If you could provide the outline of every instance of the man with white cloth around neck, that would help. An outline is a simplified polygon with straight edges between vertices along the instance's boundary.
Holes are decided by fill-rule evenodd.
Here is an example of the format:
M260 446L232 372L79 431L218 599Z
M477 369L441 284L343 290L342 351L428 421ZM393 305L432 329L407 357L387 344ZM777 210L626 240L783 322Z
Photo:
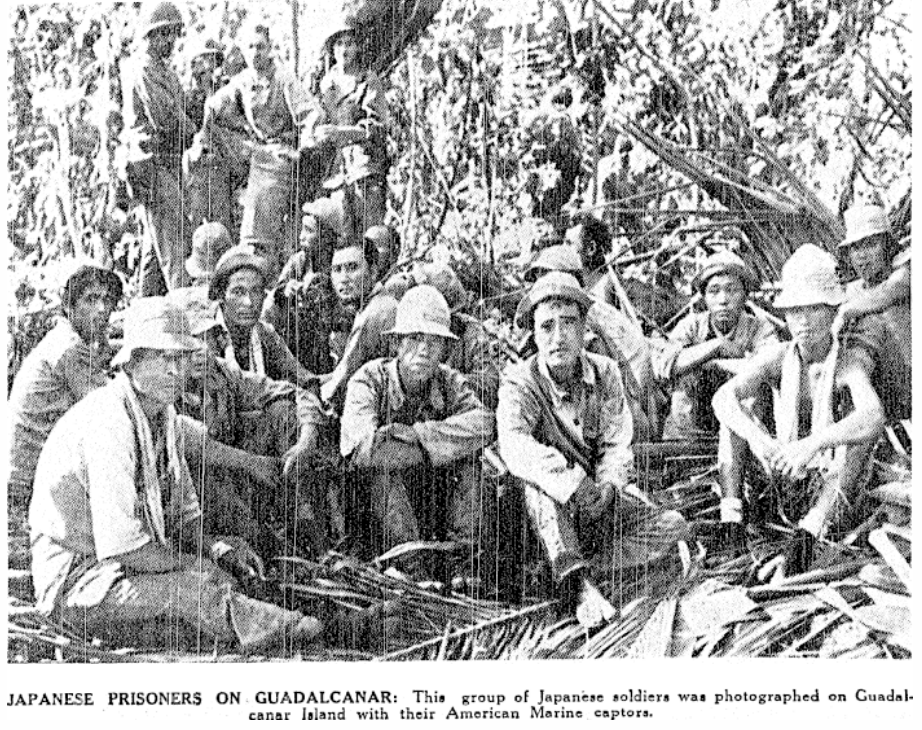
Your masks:
M781 292L774 305L782 310L793 340L764 348L718 391L712 403L723 427L719 453L722 486L721 521L736 528L730 531L731 538L740 543L744 538L743 521L756 501L753 493L744 508L743 484L749 452L757 458L773 482L767 492L772 494L781 518L797 526L785 550L785 572L790 575L808 569L816 539L832 537L858 519L870 453L884 426L884 411L871 379L877 365L868 344L872 338L856 328L838 340L832 335L832 323L846 295L837 275L835 258L816 246L808 243L798 248L782 268ZM774 413L775 435L743 405L765 383L779 392ZM740 439L749 447L740 449Z
M237 593L235 577L263 577L263 564L247 544L238 538L214 538L202 535L202 514L185 457L173 403L182 386L191 353L202 347L190 334L187 316L161 297L136 300L127 312L124 347L113 361L122 370L111 383L91 393L63 416L51 433L39 460L29 518L32 534L32 568L38 609L52 615L54 621L67 621L86 633L120 642L143 643L143 637L183 637L180 646L200 644L203 636L252 652L300 646L320 636L322 624L316 619Z

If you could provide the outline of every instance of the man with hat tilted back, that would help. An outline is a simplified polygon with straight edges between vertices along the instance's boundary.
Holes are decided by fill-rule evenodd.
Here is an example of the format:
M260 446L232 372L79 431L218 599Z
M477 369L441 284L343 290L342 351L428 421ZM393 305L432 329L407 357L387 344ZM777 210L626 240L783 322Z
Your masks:
M363 365L349 381L341 424L340 451L367 491L362 490L384 531L384 548L410 541L430 538L455 540L468 548L467 554L476 556L483 533L489 526L489 501L477 475L478 453L493 439L494 421L463 376L441 362L447 344L456 339L450 328L450 313L444 298L433 286L421 285L408 290L398 306L395 323L388 333L397 339L397 354L394 358L376 359Z
M632 460L633 423L617 364L611 359L584 351L586 317L592 301L572 275L552 271L538 280L519 307L518 324L533 331L538 353L507 370L500 387L497 418L500 453L510 472L522 480L529 517L546 550L560 592L581 623L594 628L614 618L616 610L598 590L590 559L596 558L596 575L608 575L611 570L639 566L662 557L687 531L679 514L659 511L628 484Z
M11 471L8 493L12 515L14 506L24 509L27 503L39 454L54 425L70 408L90 391L105 384L112 353L107 337L110 316L121 298L123 289L121 280L115 273L94 263L75 261L73 270L67 279L61 296L62 314L53 328L24 360L14 380L9 401L11 420L9 461Z
M841 257L858 278L846 285L847 299L840 307L834 326L836 332L853 330L855 321L867 333L876 329L875 353L885 385L880 394L887 397L885 404L888 418L910 418L912 346L909 251L907 240L905 250L899 254L885 211L881 206L858 206L845 212L846 238L837 246ZM899 408L897 396L904 404Z
M201 346L190 334L186 315L159 297L134 301L126 317L124 346L113 361L123 368L113 381L90 394L62 417L51 433L39 461L29 516L32 535L32 571L38 609L51 615L54 622L69 621L95 636L138 645L145 634L150 638L181 635L195 645L197 633L253 651L283 647L286 641L299 645L317 638L323 626L316 619L244 596L235 590L236 579L262 576L263 564L244 541L233 538L212 538L201 534L202 514L185 457L173 402L186 372L190 354Z
M705 311L688 313L669 333L667 342L655 349L654 366L658 378L669 386L671 393L671 407L665 423L663 437L669 439L692 439L717 435L718 424L711 407L711 400L716 390L736 372L746 358L766 346L778 342L776 330L771 323L746 311L747 296L755 286L755 278L750 269L740 257L725 249L708 257L693 284L705 303Z
M773 481L764 492L778 503L767 505L797 527L785 549L785 571L790 574L807 570L816 538L833 538L861 519L869 455L884 425L884 410L870 378L875 370L874 358L864 337L848 335L839 342L830 331L837 309L847 296L837 277L835 258L810 243L796 250L782 269L781 292L774 305L782 310L793 340L767 347L744 365L740 372L719 390L712 401L722 426L719 456L722 488L721 519L727 526L727 536L742 548L744 518L755 515L754 505L765 504L761 494L751 493L744 504L743 484L750 452ZM774 415L774 435L743 403L755 396L762 385L769 385L778 393Z
M304 388L317 387L317 377L304 368L271 325L261 320L261 315L269 274L268 262L252 246L241 244L228 250L219 260L208 288L208 298L218 302L218 327L211 329L206 336L208 346L216 355L245 370L279 380L286 380Z
M141 293L146 296L164 294L167 290L183 286L186 282L182 265L189 252L190 229L183 215L182 156L196 129L186 112L185 94L177 74L169 65L169 59L183 27L183 20L176 6L169 2L146 5L139 35L143 47L126 74L124 119L133 141L128 150L128 180L133 194L143 206L147 222L141 257Z

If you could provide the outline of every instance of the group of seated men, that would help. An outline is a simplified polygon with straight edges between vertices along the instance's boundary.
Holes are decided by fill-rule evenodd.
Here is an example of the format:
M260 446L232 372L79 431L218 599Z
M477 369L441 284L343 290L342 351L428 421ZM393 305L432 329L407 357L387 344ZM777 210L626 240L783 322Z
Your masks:
M597 279L590 293L582 246L564 243L539 251L525 276L533 280L519 304L514 321L527 343L506 369L474 310L474 300L447 265L428 262L383 279L392 266L371 238L336 240L328 270L308 265L293 283L309 287L328 280L340 309L354 314L333 342L330 372L310 372L262 315L264 308L300 301L266 296L271 285L289 290L293 281L270 282L268 262L248 245L231 246L223 225L204 224L186 265L196 285L128 304L122 346L113 359L107 338L109 319L123 295L119 277L95 265L81 266L64 287L63 317L21 365L11 393L10 514L29 500L33 584L40 609L101 634L177 618L186 628L252 650L314 642L331 634L325 623L242 592L268 559L294 549L317 557L346 533L372 525L379 532L378 551L421 540L455 544L459 574L487 573L505 526L494 521L496 494L483 474L481 455L496 440L499 455L521 489L527 514L566 607L587 627L597 627L618 614L598 584L614 572L666 559L693 533L680 514L662 508L634 485L632 445L661 438L653 390L666 385L673 398L664 429L716 430L721 478L720 517L727 544L745 549L747 526L779 516L795 528L784 552L788 573L807 569L817 540L834 539L864 514L871 452L888 422L909 418L908 249L898 256L882 210L867 207L848 212L841 257L860 277L848 290L841 282L836 257L810 243L801 246L784 266L775 304L791 336L785 341L757 308L745 312L755 278L740 257L722 251L707 260L696 283L706 309L681 321L665 343L648 341ZM412 577L422 579L430 566L409 550L395 564ZM351 492L317 474L326 461L344 465Z

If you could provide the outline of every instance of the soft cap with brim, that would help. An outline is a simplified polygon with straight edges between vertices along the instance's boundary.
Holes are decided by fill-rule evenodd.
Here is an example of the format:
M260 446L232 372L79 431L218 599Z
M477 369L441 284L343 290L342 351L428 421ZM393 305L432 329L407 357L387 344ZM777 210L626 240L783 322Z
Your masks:
M693 283L694 287L699 293L703 293L708 281L713 277L722 274L736 275L748 292L756 288L756 280L754 274L741 257L727 250L722 250L708 257L705 261L702 269L695 278Z
M812 244L804 244L795 251L784 265L781 278L781 292L773 304L779 309L805 306L826 305L837 307L845 301L846 293L838 277L836 260L830 253Z
M170 352L194 352L203 346L192 334L189 319L184 311L163 297L147 297L135 300L126 311L124 329L125 335L122 347L113 359L112 365L123 365L129 361L134 350L139 349L147 349Z
M578 281L573 275L559 271L552 271L538 279L519 304L515 319L518 326L522 328L531 328L535 308L542 302L552 299L559 299L577 304L584 316L592 305L592 299L579 285Z
M544 274L554 271L563 272L581 276L583 272L583 265L577 249L572 244L556 244L540 250L525 272L525 281L534 282Z
M385 333L392 335L429 334L454 340L458 337L450 331L451 314L446 300L436 288L430 285L418 285L408 290L399 303L397 308L394 327Z
M846 235L842 242L838 244L839 248L847 247L873 235L884 234L889 234L891 230L888 217L883 207L876 205L864 205L851 208L845 212L844 217L846 229Z
M229 249L218 261L214 274L209 286L209 298L216 301L222 297L228 280L232 274L241 269L246 268L255 269L262 277L265 286L268 282L269 263L265 258L258 254L254 246L250 244L242 243Z

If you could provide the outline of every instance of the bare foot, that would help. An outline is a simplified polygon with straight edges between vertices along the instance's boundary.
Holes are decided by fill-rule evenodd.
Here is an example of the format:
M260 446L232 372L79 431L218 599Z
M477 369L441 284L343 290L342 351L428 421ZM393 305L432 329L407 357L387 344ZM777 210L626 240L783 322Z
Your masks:
M576 618L585 629L595 629L615 619L619 613L614 607L589 580L582 578L580 592L576 609Z

